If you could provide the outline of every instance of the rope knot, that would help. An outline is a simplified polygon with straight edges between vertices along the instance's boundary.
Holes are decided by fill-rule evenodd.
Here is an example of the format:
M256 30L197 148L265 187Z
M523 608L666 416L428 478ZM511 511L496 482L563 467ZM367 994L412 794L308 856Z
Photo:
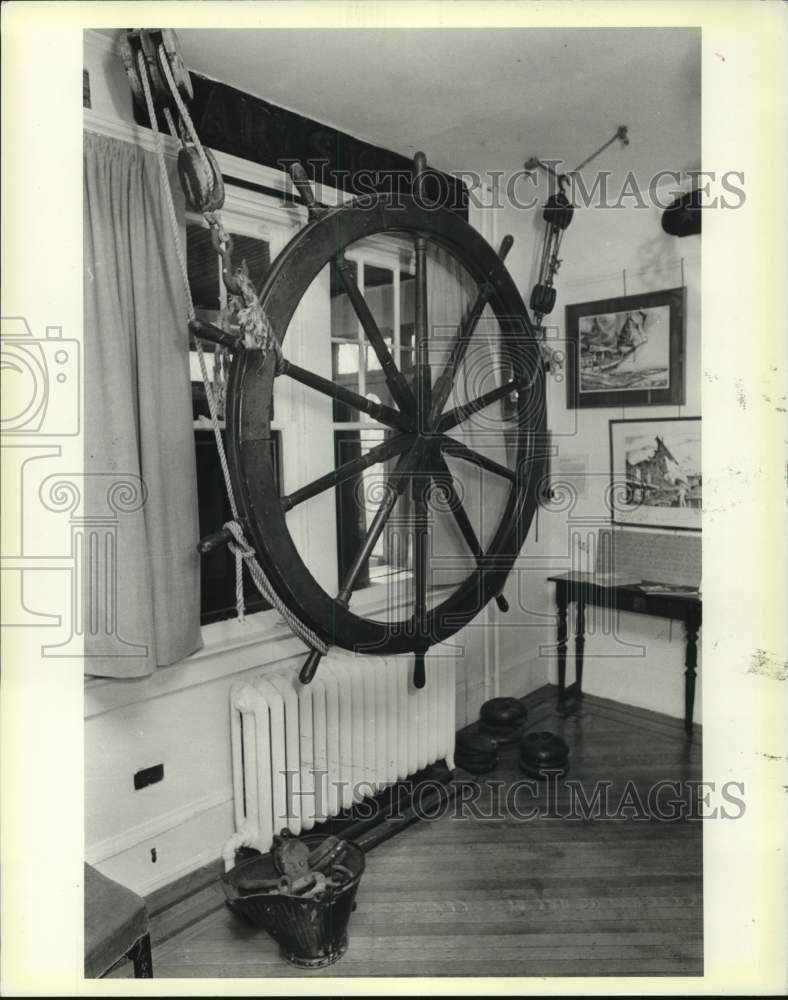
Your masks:
M283 366L283 358L280 344L259 299L250 277L246 263L242 261L241 265L234 269L231 282L227 287L231 292L222 318L224 323L238 328L244 339L244 345L247 350L259 350L265 359L269 351L274 353L276 374L281 374Z
M246 541L241 525L237 521L233 520L225 523L223 526L232 536L234 541L228 543L231 552L244 560L255 559L255 551Z

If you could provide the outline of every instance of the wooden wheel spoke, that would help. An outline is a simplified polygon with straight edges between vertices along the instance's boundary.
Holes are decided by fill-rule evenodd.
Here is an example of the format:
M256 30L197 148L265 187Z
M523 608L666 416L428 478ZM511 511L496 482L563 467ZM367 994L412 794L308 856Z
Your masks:
M436 485L446 491L449 508L467 545L478 563L484 558L484 552L467 513L455 488L454 477L441 454L438 458L439 467L438 471L433 473L433 479Z
M479 286L476 300L459 328L444 369L436 382L430 418L433 427L440 416L442 410L451 393L455 378L467 352L471 338L486 307L489 303L494 291L491 281L487 280ZM498 256L502 264L513 244L512 236L506 236L502 242Z
M381 366L387 386L392 397L403 413L412 414L415 407L414 398L407 381L398 368L378 326L353 276L349 262L342 255L335 260L338 273L352 306Z
M412 429L411 422L404 414L393 408L370 400L358 393L336 384L328 379L285 360L282 364L281 373L323 394L346 404L356 410L367 414L382 424L407 432Z
M381 443L362 456L344 463L330 472L288 495L282 497L282 509L287 511L299 504L334 487L359 474L368 468L400 454L411 446L415 440L413 435L398 435Z
M438 462L438 472L433 474L433 478L436 484L447 491L450 510L467 545L475 557L478 569L482 571L485 554L454 485L454 478L442 455L438 453L436 457ZM509 610L508 602L502 593L497 593L494 598L499 609L505 613Z
M414 501L414 620L416 628L416 637L426 644L427 638L427 587L428 565L428 516L427 505L423 495L423 485L414 483L417 487L417 495Z
M419 233L414 242L415 257L414 322L415 374L414 379L416 398L418 427L421 432L431 426L429 422L432 404L432 389L429 359L429 327L427 273L427 240ZM428 512L425 495L426 477L413 478L414 522L414 619L417 646L414 664L414 687L422 688L426 682L424 652L431 643L427 631L428 537ZM426 158L420 153L414 159L414 172L417 177L422 176L426 169Z
M451 410L441 416L436 425L436 429L441 432L450 430L474 414L482 410L522 387L517 382L511 381L490 391Z
M509 480L515 483L516 479L515 472L459 442L443 434L439 440L441 450L445 453L461 459Z
M360 548L344 578L336 599L339 604L346 606L349 602L356 580L370 557L399 497L403 491L420 458L420 450L418 444L401 457L386 482L386 493L365 536Z
M426 239L418 235L415 240L415 269L414 310L415 384L419 430L427 429L431 403L432 389L429 362L428 340L429 336L427 279Z
M481 286L476 302L459 329L443 371L436 381L431 416L433 423L437 420L451 392L456 374L460 367L467 351L471 337L486 306L489 299L488 286Z

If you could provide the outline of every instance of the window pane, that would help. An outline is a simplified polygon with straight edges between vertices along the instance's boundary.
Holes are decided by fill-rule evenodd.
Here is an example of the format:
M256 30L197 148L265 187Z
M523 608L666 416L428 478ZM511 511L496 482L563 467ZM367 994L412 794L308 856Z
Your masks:
M337 524L339 581L343 580L361 545L383 498L383 486L386 476L399 460L395 457L387 462L375 464L337 487ZM358 590L398 574L408 574L411 567L412 554L409 542L409 522L410 498L406 495L399 498L383 532L357 579L354 590ZM361 457L380 444L393 432L377 427L361 431L335 430L335 467Z
M384 338L393 340L394 309L393 300L393 271L366 264L364 270L364 276L365 298L372 314Z
M336 266L332 263L330 271L331 319L331 337L336 338L347 339L356 341L358 336L358 319L345 291L344 286ZM358 269L355 261L348 261L354 282L358 277Z
M214 436L212 430L195 430L195 443L200 535L204 537L219 530L224 523L232 518ZM225 545L201 557L201 624L205 624L233 617L236 613L235 557ZM260 595L244 567L244 593L246 612L251 613L271 607ZM276 432L271 440L271 453L275 482L280 483L280 436Z
M365 265L364 272L365 299L387 346L391 352L393 345L393 332L394 316L393 293L393 271L370 265ZM366 354L367 372L381 371L381 365L372 347L368 344Z
M221 298L220 267L217 255L212 245L208 228L197 225L187 225L187 263L190 289L197 317L206 322L218 324L220 320ZM194 339L190 336L190 376L192 384L193 417L196 422L203 417L203 422L209 419L209 411ZM203 347L209 378L213 378L214 347L204 342Z
M210 230L204 226L194 225L187 225L187 252L189 287L196 310L207 310L217 315L220 308L220 270L217 255L211 243Z
M412 348L414 336L415 312L414 297L415 283L414 276L404 271L400 271L400 335L401 355L399 360L403 373L411 373L413 368L413 355Z
M357 393L359 392L359 346L357 341L332 342L332 378L333 382ZM333 403L333 418L335 422L356 421L360 419L359 411L336 399Z

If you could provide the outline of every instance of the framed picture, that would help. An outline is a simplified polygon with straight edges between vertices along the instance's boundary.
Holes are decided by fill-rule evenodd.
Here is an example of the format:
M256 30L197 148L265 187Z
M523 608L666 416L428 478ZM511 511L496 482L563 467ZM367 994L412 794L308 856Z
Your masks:
M566 306L566 325L568 357L567 404L569 409L600 406L629 406L663 404L680 404L684 402L685 288L676 288Z
M680 418L617 420L610 421L611 486L609 493L612 523L629 527L662 528L701 531L702 485L701 454L701 419L697 416Z

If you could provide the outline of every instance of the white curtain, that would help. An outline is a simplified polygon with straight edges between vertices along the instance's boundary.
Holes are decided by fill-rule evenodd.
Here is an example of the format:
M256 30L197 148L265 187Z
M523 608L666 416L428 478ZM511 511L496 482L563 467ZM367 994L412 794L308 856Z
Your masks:
M111 566L91 578L91 559L83 567L83 611L85 619L85 669L88 674L125 678L150 674L155 668L181 659L201 647L197 492L184 288L154 154L128 143L86 132L84 138L84 304L86 516L95 520L106 515L109 490L121 499L111 551ZM176 202L183 221L182 195L175 179Z

